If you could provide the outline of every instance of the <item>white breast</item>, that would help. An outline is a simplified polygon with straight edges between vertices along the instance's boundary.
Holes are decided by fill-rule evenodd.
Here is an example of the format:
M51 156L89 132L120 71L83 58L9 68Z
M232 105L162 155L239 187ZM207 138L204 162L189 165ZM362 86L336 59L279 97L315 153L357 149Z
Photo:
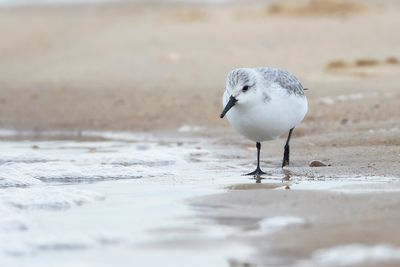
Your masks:
M307 97L294 94L288 94L283 88L272 88L270 98L270 100L266 102L261 99L255 103L241 105L239 101L226 115L227 118L232 127L247 138L256 142L260 142L274 139L282 134L286 133L300 123L306 115L308 108ZM229 97L226 91L223 97L223 105L225 106Z

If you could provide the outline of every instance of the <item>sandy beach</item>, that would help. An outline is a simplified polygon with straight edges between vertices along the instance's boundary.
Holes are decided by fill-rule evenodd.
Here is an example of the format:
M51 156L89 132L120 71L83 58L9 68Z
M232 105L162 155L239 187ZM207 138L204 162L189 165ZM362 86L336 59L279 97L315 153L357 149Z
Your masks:
M110 219L102 225L108 230L121 226L121 231L104 243L99 230L83 243L89 250L67 249L91 262L99 251L108 251L121 260L131 258L131 247L150 248L145 254L134 251L143 259L156 250L172 247L178 252L190 247L186 260L195 255L207 255L208 248L223 247L211 266L232 266L398 266L400 259L400 237L398 233L400 176L400 88L400 4L396 1L295 1L224 4L141 4L135 3L0 7L0 136L4 149L0 161L1 213L22 216L29 214L27 226L29 236L41 236L36 227L41 220L49 229L49 239L55 231L51 222L42 219L43 209L24 204L22 211L8 205L14 190L34 190L38 185L43 192L56 181L59 191L76 187L65 199L74 199L65 214L49 211L60 223L71 214L82 214L82 208L100 221L101 201L111 206L122 204L121 212L143 212L144 208L128 206L151 189L151 184L180 185L177 195L168 195L170 187L155 187L161 198L181 205L177 212L156 217L161 220L175 216L207 221L207 228L201 230L197 221L186 228L174 222L165 227L157 223L148 228L132 219L132 225L138 225L137 232ZM231 69L243 66L272 66L285 68L296 74L308 91L309 111L304 122L295 129L291 149L291 165L283 171L280 167L285 137L263 144L262 162L268 178L257 184L240 175L253 169L256 151L254 145L237 134L219 116L226 75ZM33 245L19 232L8 232L9 223L0 220L1 241L14 240L16 246L0 246L0 251L11 266L30 265L28 254L46 249L46 241ZM178 238L150 239L146 236L140 244L134 243L135 235L142 232L169 233ZM253 252L243 259L235 259L232 244L252 248ZM75 223L76 236L86 236L82 229L90 229L90 225L85 221ZM57 264L54 258L38 252L37 263ZM64 257L64 250L52 245L49 251L59 259ZM308 166L312 160L320 160L330 166L316 168ZM273 228L274 217L279 222L276 231L264 231L262 222ZM197 226L205 237L193 238ZM79 190L96 192L85 196L81 206L82 195ZM149 263L144 260L141 266L159 266L160 262ZM109 251L105 244L109 241L118 244ZM97 264L106 267L113 257ZM206 237L207 230L217 234ZM25 221L12 217L22 225Z

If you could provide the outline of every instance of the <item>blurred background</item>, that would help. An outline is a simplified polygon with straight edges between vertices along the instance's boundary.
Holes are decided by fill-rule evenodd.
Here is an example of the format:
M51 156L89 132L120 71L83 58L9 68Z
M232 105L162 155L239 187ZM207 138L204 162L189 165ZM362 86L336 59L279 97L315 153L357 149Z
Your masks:
M78 130L85 129L142 131L177 130L184 124L210 128L227 127L227 123L217 117L221 109L221 97L225 87L225 77L230 70L237 67L271 66L285 68L297 75L305 87L309 88L310 110L306 122L297 133L343 130L351 124L351 130L390 127L398 124L400 38L398 32L400 25L400 3L396 1L319 0L263 1L227 1L221 0L177 1L27 0L0 0L0 127L21 130Z

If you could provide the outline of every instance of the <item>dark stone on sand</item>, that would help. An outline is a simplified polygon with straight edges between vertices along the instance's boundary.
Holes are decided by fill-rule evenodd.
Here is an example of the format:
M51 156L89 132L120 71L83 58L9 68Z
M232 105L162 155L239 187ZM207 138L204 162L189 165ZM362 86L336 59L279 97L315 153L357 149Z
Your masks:
M314 160L310 162L309 165L311 167L320 167L331 166L327 164L326 164L321 161L317 160Z

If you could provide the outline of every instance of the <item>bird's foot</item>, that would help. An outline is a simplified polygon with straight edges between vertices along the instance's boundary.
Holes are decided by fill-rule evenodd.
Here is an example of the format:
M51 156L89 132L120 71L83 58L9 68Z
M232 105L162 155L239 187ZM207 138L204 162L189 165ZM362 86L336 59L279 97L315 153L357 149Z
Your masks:
M266 173L262 171L258 166L255 171L251 172L243 175L248 176L253 176L255 178L260 178L262 174L263 175L266 174Z
M289 159L284 159L282 163L282 168L283 168L287 166L289 166Z

